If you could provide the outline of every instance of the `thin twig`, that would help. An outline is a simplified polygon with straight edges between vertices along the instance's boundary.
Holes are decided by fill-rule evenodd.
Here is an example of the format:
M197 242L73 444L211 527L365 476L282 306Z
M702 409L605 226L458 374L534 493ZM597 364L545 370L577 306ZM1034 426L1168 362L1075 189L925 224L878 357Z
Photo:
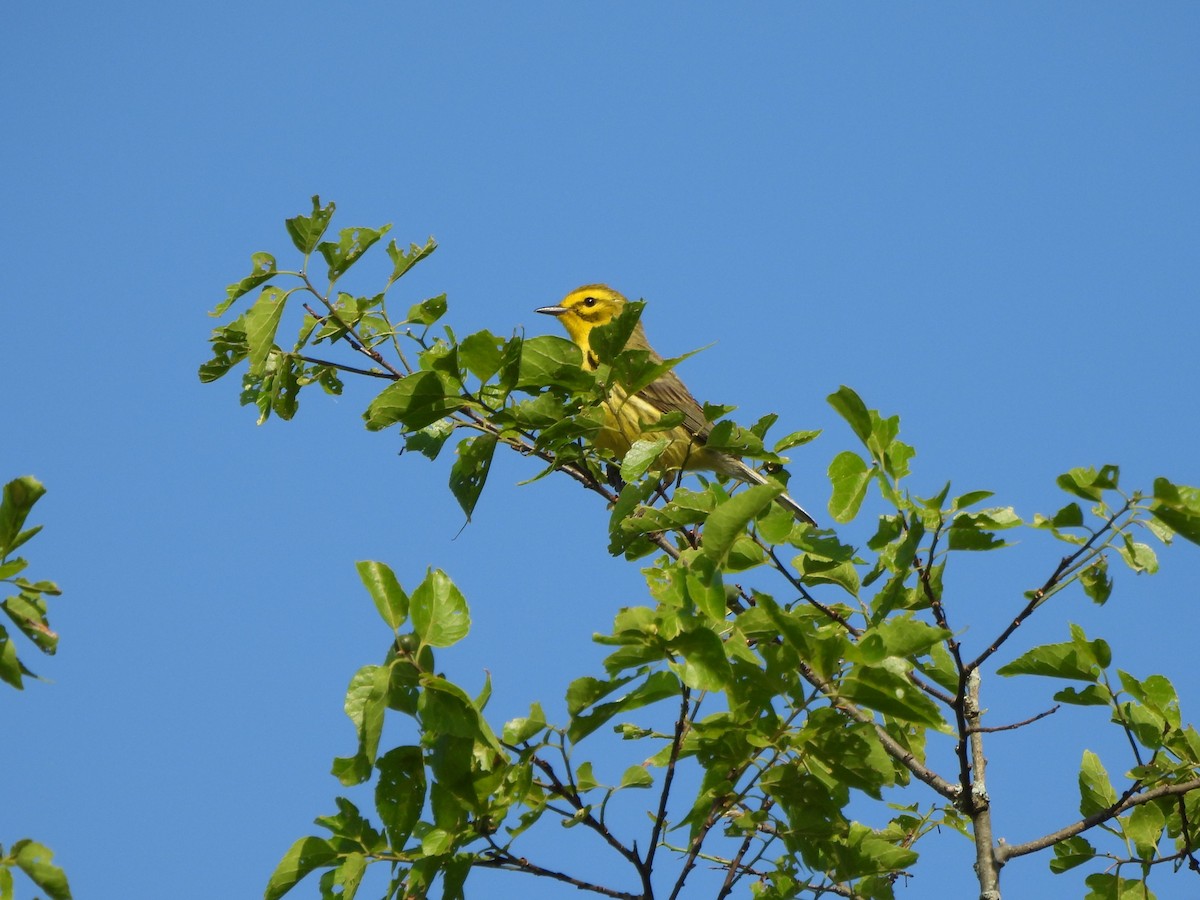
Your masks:
M977 669L1006 642L1009 638L1055 588L1063 576L1079 558L1091 550L1096 541L1114 526L1115 521L1132 507L1133 500L1126 500L1123 506L1109 517L1102 527L1097 530L1078 550L1062 559L1055 570L1038 590L1034 591L1026 605L998 637L974 660L967 664L968 669Z
M581 889L619 900L646 900L646 895L620 891L582 880L558 871L534 864L524 857L518 857L496 844L488 835L487 840L491 847L476 864L482 867L522 872L532 875L554 879Z
M778 557L773 546L769 546L756 536L755 540L761 548L765 550L775 564L775 568L783 575L800 595L804 601L844 628L851 636L858 637L862 634L862 630L853 625L843 616L828 606L817 601L807 590L800 580L794 576Z
M536 755L530 757L532 763L542 771L550 781L550 788L579 812L583 813L580 822L597 833L614 849L640 870L640 860L636 852L628 848L615 837L606 826L593 816L590 811L585 811L587 806L579 795L564 784L550 764Z
M668 800L684 738L690 724L698 713L700 701L698 699L689 716L689 707L691 690L684 684L681 689L680 711L676 721L670 756L665 772L657 812L643 863L640 867L647 896L652 894L650 877L660 838L666 822Z
M1057 704L1052 708L1042 712L1024 720L1006 725L985 727L981 726L972 726L968 728L967 734L976 734L993 733L1017 729L1025 726L1056 713L1062 706Z

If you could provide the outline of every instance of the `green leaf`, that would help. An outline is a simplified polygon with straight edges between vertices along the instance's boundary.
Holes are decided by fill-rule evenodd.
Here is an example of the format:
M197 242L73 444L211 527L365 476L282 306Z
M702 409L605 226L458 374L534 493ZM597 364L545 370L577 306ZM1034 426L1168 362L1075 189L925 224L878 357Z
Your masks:
M940 731L947 731L947 726L934 703L905 677L902 665L888 664L881 666L855 665L840 686L838 693L857 704L903 721L932 727Z
M540 389L550 385L562 385L568 387L584 388L595 382L591 375L582 371L582 352L573 342L553 335L540 335L521 342L518 372L515 381L515 386L524 389Z
M1159 477L1154 481L1154 497L1156 502L1151 506L1151 513L1155 518L1192 543L1200 545L1200 489L1192 487L1174 484L1165 478Z
M407 620L409 599L392 571L386 564L372 561L359 561L355 564L360 578L370 594L377 609L384 621L395 631Z
M465 407L467 402L450 391L439 373L427 371L420 371L406 376L383 390L370 404L364 416L369 430L378 431L398 422L408 431L421 429Z
M1080 572L1080 583L1086 595L1097 605L1103 605L1111 595L1114 582L1108 576L1107 558L1101 556L1090 566Z
M1091 861L1096 855L1093 847L1085 838L1077 835L1052 845L1055 858L1049 864L1050 870L1057 875L1080 865Z
M344 711L354 725L358 736L358 751L353 764L343 763L338 766L338 778L348 786L359 783L370 776L370 767L375 761L384 719L390 674L388 668L383 666L370 665L360 668L352 678L344 700Z
M634 442L630 447L621 462L620 471L622 480L627 483L636 481L650 469L670 443L668 438L664 437L656 440L649 440L641 439Z
M10 854L17 867L53 900L71 900L71 894L65 873L60 867L53 865L53 852L44 845L28 839L16 841L11 847Z
M323 256L328 266L328 277L330 282L335 281L360 259L380 238L390 230L391 225L386 225L379 229L360 227L353 227L340 230L337 243L326 241L318 244L317 249Z
M244 315L244 320L249 352L249 373L251 377L261 376L265 371L265 365L271 351L275 346L275 336L284 311L288 294L272 286L264 288L258 299Z
M843 384L836 392L828 396L827 400L830 404L847 422L863 444L867 445L872 433L871 417L864 403L856 392Z
M829 467L828 475L834 489L829 504L830 513L838 523L846 523L852 520L857 514L865 497L872 472L861 457L850 451L843 451L834 458Z
M644 766L638 765L633 765L626 769L622 776L619 786L620 789L631 788L647 788L652 786L654 782L653 776L647 770Z
M414 746L400 746L392 749L379 758L377 765L379 777L375 793L376 807L388 837L389 844L397 851L402 850L419 818L424 805L426 793L426 777L421 748Z
M1114 806L1117 801L1117 794L1112 786L1107 772L1096 754L1089 750L1084 750L1079 777L1079 784L1081 797L1080 812L1085 817L1105 811Z
M486 481L497 443L497 435L489 433L484 433L460 442L457 451L457 457L450 473L450 487L452 492L469 521Z
M577 743L617 714L648 705L669 697L678 697L680 688L678 679L671 672L659 671L651 674L643 682L630 692L615 700L595 707L590 713L583 715L573 715L568 730L568 737L573 743Z
M418 430L407 433L404 437L405 449L418 452L432 460L437 458L446 441L456 428L454 421L444 417Z
M773 450L776 454L782 453L792 448L804 445L814 440L821 434L821 430L803 430L793 432L782 438L775 443Z
M1064 688L1053 695L1053 699L1057 702L1085 706L1108 706L1111 702L1111 693L1105 686L1098 684L1090 684L1081 690L1070 687Z
M33 476L23 476L10 481L4 486L0 500L0 559L4 558L14 551L40 530L40 526L21 532L30 510L46 492L45 487Z
M285 226L296 248L306 256L313 252L327 228L336 208L333 202L324 207L320 206L319 196L312 196L312 216L298 216L285 220Z
M709 515L704 529L702 549L706 556L719 563L725 560L737 537L744 532L748 524L778 496L784 491L782 485L775 483L754 485L739 493L720 505Z
M286 894L309 873L318 868L332 866L338 858L338 853L329 841L313 836L309 836L296 841L284 856L270 877L265 894L265 900L277 900Z
M339 900L353 900L366 870L367 860L362 852L351 852L342 856L337 866L323 874L320 880L320 888L323 896L335 897Z
M1139 574L1143 572L1150 574L1155 574L1159 567L1156 555L1151 547L1142 543L1134 542L1129 535L1125 533L1123 543L1117 546L1118 551L1123 559L1130 568Z
M620 314L613 320L592 330L589 336L589 345L602 363L612 363L619 353L625 349L631 336L637 325L645 305L644 301L631 301L626 303Z
M1098 470L1090 467L1084 468L1073 468L1056 479L1058 486L1069 493L1092 502L1101 502L1104 490L1113 490L1117 488L1119 473L1118 466L1107 465Z
M436 647L449 647L461 640L467 635L470 627L470 615L465 598L446 573L439 568L428 572L426 577L411 595L410 614L414 630L423 643Z
M417 263L432 253L438 247L436 242L431 235L423 247L418 247L416 243L411 243L407 253L397 245L394 239L386 246L386 251L393 264L393 271L388 282L389 286L401 277Z
M505 723L502 732L503 742L510 745L517 745L525 742L546 728L546 721L544 712L540 704L535 701L531 705L529 716L512 719Z
M270 279L277 273L276 260L271 254L262 252L252 254L252 271L249 275L230 285L226 289L226 298L209 314L214 317L218 317L228 310L236 300Z
M1156 858L1158 846L1166 826L1165 815L1156 803L1144 803L1135 807L1127 818L1123 819L1124 830L1127 836L1133 840L1138 856L1145 861Z
M447 294L443 294L427 299L410 307L405 320L410 323L428 326L433 324L444 315L448 307Z
M915 619L911 613L905 613L882 621L865 632L855 646L855 655L864 662L875 666L888 657L905 658L923 656L935 645L951 637L951 632Z
M669 651L684 658L682 664L671 662L671 667L685 684L696 690L711 691L720 691L729 683L733 674L720 637L713 631L707 628L697 628L689 631L684 631L668 642Z
M504 360L505 341L485 330L466 335L458 344L459 359L466 368L482 382L485 382L498 372Z
M1026 674L1085 681L1094 683L1098 681L1100 671L1108 666L1111 661L1111 650L1106 642L1101 639L1088 641L1079 626L1071 625L1073 642L1042 645L1031 649L1021 656L999 668L996 673L1005 676Z

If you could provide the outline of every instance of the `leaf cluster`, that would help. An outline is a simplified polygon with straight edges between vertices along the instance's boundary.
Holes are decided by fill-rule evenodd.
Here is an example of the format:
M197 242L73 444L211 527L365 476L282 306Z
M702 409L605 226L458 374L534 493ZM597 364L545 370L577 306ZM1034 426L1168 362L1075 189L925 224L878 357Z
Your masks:
M252 308L213 333L214 355L200 377L217 378L244 361L243 401L288 419L301 388L314 383L337 390L346 374L389 381L364 411L368 429L398 428L408 449L432 459L457 435L449 487L469 519L482 493L496 449L507 447L543 463L532 479L565 473L609 504L609 548L615 556L644 561L645 598L617 613L611 633L594 638L609 649L602 673L583 674L566 687L567 721L551 723L535 700L528 715L494 727L486 717L490 683L474 694L438 675L433 655L462 642L470 625L466 602L447 574L432 570L410 595L384 563L359 563L360 575L390 633L387 658L356 673L345 706L358 735L355 754L334 761L334 773L346 786L375 781L374 816L339 797L336 813L316 820L328 834L297 840L273 876L266 896L277 898L319 869L322 896L353 897L369 864L384 863L391 873L387 896L461 896L472 869L491 868L549 878L613 898L679 897L700 863L720 873L719 898L747 886L756 897L835 896L891 899L898 880L911 876L924 842L944 829L974 841L981 892L998 891L1000 868L1023 855L1054 847L1053 871L1112 864L1085 876L1094 895L1145 883L1162 864L1197 863L1200 743L1166 677L1114 669L1107 644L1068 622L1069 641L1022 647L1020 626L1069 590L1105 605L1114 595L1113 564L1147 576L1159 568L1153 543L1200 542L1200 491L1161 478L1150 495L1122 490L1117 466L1071 469L1057 480L1070 500L1056 512L1026 521L983 489L918 496L907 487L916 450L900 439L899 419L871 409L847 386L827 398L858 444L832 457L830 515L840 525L869 513L875 526L861 546L796 520L774 502L788 480L783 453L813 441L812 430L770 439L775 415L743 428L727 418L731 408L709 407L709 447L766 464L768 483L748 487L708 478L661 478L653 463L666 444L652 426L620 461L592 444L613 387L636 392L678 363L624 347L641 311L640 303L595 335L598 371L582 372L579 350L563 338L434 331L448 311L444 295L411 305L401 319L388 314L386 291L436 246L387 247L394 269L380 293L357 297L337 289L338 281L388 229L347 229L324 241L334 207L314 199L312 214L288 220L288 232L304 259L300 270L284 274L267 254L255 254L251 275L232 285L218 311L258 289ZM992 844L984 745L1014 728L1032 726L1061 707L1103 706L1131 749L1119 788L1086 747L1080 772L1081 818L1019 843ZM1011 546L1019 529L1056 548L1023 596L988 598L1012 613L1001 631L966 642L961 603L947 587L947 568L979 566ZM596 884L522 852L521 836L548 820L585 831L619 864L612 883ZM993 676L1067 680L1025 722L989 725L981 693ZM284 306L297 292L309 300L292 350L277 343ZM371 361L366 368L310 356L308 346L325 341ZM607 773L608 740L638 747L642 763ZM857 821L848 811L856 797L888 812L882 826ZM380 737L388 717L401 719L410 739L384 750ZM328 285L319 290L306 273L313 252L328 266ZM640 830L617 813L640 798L649 824ZM883 799L900 790L922 792L918 801L889 807ZM1109 837L1118 850L1096 848L1084 835Z

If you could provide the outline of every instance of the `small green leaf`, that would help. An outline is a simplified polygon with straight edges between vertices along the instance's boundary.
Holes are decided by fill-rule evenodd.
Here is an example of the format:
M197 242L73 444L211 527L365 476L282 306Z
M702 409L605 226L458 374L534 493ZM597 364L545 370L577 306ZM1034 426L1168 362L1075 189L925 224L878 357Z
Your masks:
M375 793L376 806L391 846L398 851L403 848L419 818L424 805L426 793L426 776L421 748L414 746L399 746L390 750L378 759L377 765L379 776Z
M333 202L324 207L320 206L319 196L312 196L312 216L298 216L285 220L286 228L296 248L306 256L313 252L327 228L336 208Z
M535 701L531 705L530 716L512 719L505 723L502 733L503 740L506 744L513 745L524 743L546 728L546 721L544 712L540 704Z
M466 402L455 393L451 393L440 374L428 371L420 371L406 376L383 390L370 404L364 416L369 430L378 431L398 422L407 430L412 431L424 428L466 406Z
M448 307L447 294L443 294L427 299L410 307L405 321L410 323L428 326L433 324L444 315Z
M329 841L317 837L309 836L296 841L284 856L269 879L265 894L265 900L278 900L286 894L309 873L318 868L332 866L338 860L338 853Z
M572 342L554 335L541 335L523 341L520 346L519 368L515 380L515 386L524 389L541 389L551 385L584 388L594 383L593 376L582 371L582 354L578 346Z
M446 573L439 569L429 571L425 579L412 593L410 601L410 614L414 630L423 643L436 647L449 647L461 640L467 635L470 627L470 615L465 598Z
M0 500L0 559L6 557L39 531L40 527L21 532L29 513L38 500L46 493L45 487L33 476L23 476L10 481L4 486Z
M1085 706L1108 706L1111 702L1111 693L1105 686L1098 684L1090 684L1081 690L1070 687L1064 688L1053 695L1053 699L1057 702Z
M1091 861L1095 856L1095 851L1091 844L1081 836L1076 835L1053 845L1054 859L1050 861L1049 866L1051 871L1056 874L1060 874L1080 865Z
M65 873L60 867L53 865L53 852L43 844L27 839L15 841L11 848L10 854L17 867L53 900L71 900L71 894Z
M871 436L872 430L871 417L864 403L857 393L843 384L835 393L830 395L827 399L830 404L847 422L863 444L867 444Z
M387 244L386 251L393 264L393 271L389 279L389 286L405 274L410 268L433 252L438 247L436 242L431 235L424 246L420 248L416 243L411 243L407 253L395 243L394 239Z
M459 343L459 359L466 368L482 382L485 382L498 372L503 362L505 341L485 330L466 335Z
M1079 784L1081 797L1080 812L1085 817L1107 810L1117 803L1117 795L1112 786L1107 772L1096 754L1089 750L1084 750L1079 777Z
M1098 470L1090 467L1084 468L1074 468L1058 477L1057 484L1063 490L1089 501L1098 502L1102 500L1104 490L1116 490L1119 474L1118 466L1107 465Z
M1043 645L1033 648L1018 658L1000 667L996 673L1005 676L1023 674L1096 682L1103 667L1100 661L1108 647L1101 639L1090 643L1086 641Z
M251 377L260 376L264 373L267 359L271 351L275 346L275 336L284 311L288 294L272 286L266 286L253 306L245 313L244 320L249 352L249 373Z
M665 671L659 671L651 674L639 685L631 691L615 700L595 707L589 714L573 715L568 731L568 737L571 742L577 743L589 734L619 713L642 707L666 698L679 696L679 682L673 673Z
M1138 855L1141 859L1149 861L1157 856L1158 845L1163 836L1166 825L1166 821L1162 811L1156 803L1145 803L1134 807L1128 818L1123 819L1124 830L1127 836L1133 840Z
M391 225L386 225L379 229L356 227L341 229L337 243L326 241L318 244L317 249L323 256L328 266L328 278L331 283L335 281L351 267L386 233L390 230Z
M1113 581L1108 576L1107 558L1101 556L1090 566L1080 572L1080 583L1086 595L1097 605L1103 605L1112 593Z
M409 600L393 572L386 564L372 561L358 561L356 567L360 578L370 594L379 613L391 629L396 630L407 620Z
M1192 543L1200 544L1200 488L1172 484L1168 479L1159 477L1154 481L1154 497L1156 502L1150 509L1155 518Z
M709 515L704 529L702 549L706 556L719 563L724 561L738 536L743 533L749 523L784 491L782 485L775 483L754 485L739 493L720 505Z
M635 765L629 767L623 774L618 788L647 788L652 786L654 782L653 776L642 765Z
M936 706L914 685L903 675L901 667L892 665L876 666L855 665L840 687L840 693L857 704L906 722L932 727L940 731L947 731L947 726Z
M628 301L619 315L609 322L594 329L589 336L589 345L602 363L610 363L626 348L629 339L637 325L645 305L643 301Z
M270 253L259 252L252 255L252 269L251 274L230 285L226 288L226 298L209 314L214 317L218 317L228 310L235 301L270 279L276 274L276 260Z
M668 438L664 437L656 440L637 440L630 447L621 462L620 471L622 480L627 483L636 481L650 469L670 443Z
M497 443L497 435L489 433L484 433L461 441L458 446L456 459L450 474L450 487L452 492L469 521L486 481Z
M357 762L349 767L341 766L339 777L346 786L358 783L370 776L369 766L374 763L382 730L386 705L390 673L385 666L368 665L363 667L353 676L344 700L344 711L354 725L358 734L358 747ZM367 770L363 771L364 763Z
M872 472L862 458L850 451L843 451L836 456L829 466L828 473L834 491L829 503L829 509L836 522L847 523L856 516L865 496Z
M821 434L821 430L803 430L793 432L782 438L775 443L773 450L776 453L782 453L792 448L804 445L814 440Z
M711 691L720 691L729 683L733 674L720 637L713 631L707 628L697 628L689 631L684 631L668 642L669 651L682 657L683 663L671 663L671 667L685 684L696 690Z
M1155 574L1158 570L1159 566L1156 555L1151 547L1142 543L1134 542L1129 535L1125 534L1123 543L1116 548L1129 568L1139 573Z

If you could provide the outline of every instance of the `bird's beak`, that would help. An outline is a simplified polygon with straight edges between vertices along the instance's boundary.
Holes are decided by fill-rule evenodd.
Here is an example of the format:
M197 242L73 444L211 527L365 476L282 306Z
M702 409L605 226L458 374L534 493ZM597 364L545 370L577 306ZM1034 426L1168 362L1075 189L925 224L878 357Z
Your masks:
M535 309L535 312L555 316L560 316L564 314L568 311L566 307L560 306L548 306Z

